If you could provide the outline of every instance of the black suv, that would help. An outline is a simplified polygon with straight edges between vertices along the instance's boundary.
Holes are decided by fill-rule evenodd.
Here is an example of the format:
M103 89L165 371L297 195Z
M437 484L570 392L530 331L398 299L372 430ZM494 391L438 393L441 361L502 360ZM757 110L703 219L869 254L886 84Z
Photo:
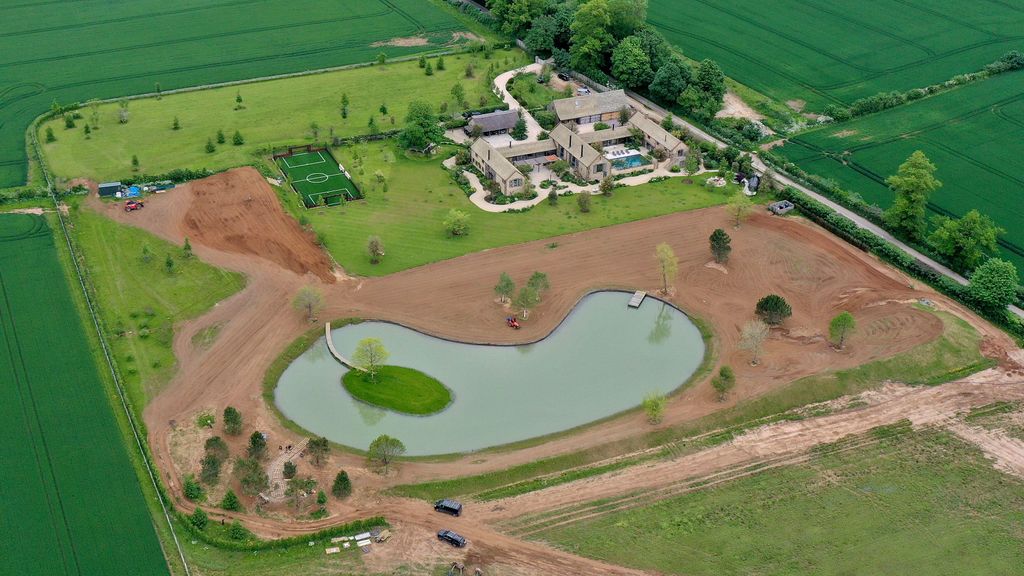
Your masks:
M454 547L461 548L467 546L467 540L459 534L449 530L441 530L436 534L439 540L446 542Z
M443 499L435 502L434 507L435 511L441 512L455 516L461 516L462 507L461 503L450 499Z

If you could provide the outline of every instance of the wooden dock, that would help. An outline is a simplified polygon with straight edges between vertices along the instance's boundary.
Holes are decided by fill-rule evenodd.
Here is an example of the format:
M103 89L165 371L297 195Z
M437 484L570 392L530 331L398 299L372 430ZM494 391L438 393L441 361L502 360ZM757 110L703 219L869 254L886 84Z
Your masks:
M328 348L333 357L348 368L362 371L366 371L363 368L355 365L347 359L338 353L333 343L331 332L331 326L329 321L325 325L325 337Z
M637 290L631 298L628 304L628 307L633 308L639 308L644 300L646 296L646 292Z

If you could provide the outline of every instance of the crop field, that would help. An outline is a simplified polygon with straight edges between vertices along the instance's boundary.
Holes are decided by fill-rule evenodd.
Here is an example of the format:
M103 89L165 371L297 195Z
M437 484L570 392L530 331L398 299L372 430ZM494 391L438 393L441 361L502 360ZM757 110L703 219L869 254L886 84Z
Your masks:
M143 496L108 400L58 256L50 230L42 217L25 215L0 215L0 444L7 478L0 484L0 554L4 573L30 575L165 574L169 573Z
M937 167L936 176L944 185L930 197L929 207L934 213L959 216L975 208L991 217L1007 231L1000 243L1003 253L1020 267L1024 266L1024 153L1019 136L1024 124L1024 72L1014 72L971 84L899 107L833 126L828 126L801 134L777 151L806 171L833 179L846 189L858 193L867 201L886 208L891 203L892 193L883 183L914 150L922 149Z
M393 58L465 41L458 33L466 31L454 16L427 0L267 0L256 2L248 0L139 0L115 5L101 0L76 1L74 9L55 9L50 2L8 3L0 8L4 29L0 36L0 188L22 185L28 174L23 135L33 118L47 110L54 101L64 104L154 91L158 82L163 90L372 61L380 51Z
M115 180L132 175L131 157L138 155L141 173L156 174L179 168L220 170L252 163L257 154L267 155L268 147L280 148L330 140L331 135L346 137L370 133L369 122L372 117L382 132L402 127L410 101L422 100L436 107L446 104L452 113L458 106L450 92L455 83L460 83L470 106L501 103L489 88L495 74L530 62L523 52L518 50L496 50L490 59L477 52L446 56L446 67L427 77L415 61L401 62L189 92L130 101L128 124L119 124L117 103L98 106L99 126L86 140L80 121L77 129L67 131L61 118L44 124L39 138L49 167L59 178L87 177L98 181ZM54 130L56 142L44 143L45 128ZM341 113L343 94L348 96L349 104L346 118ZM235 130L244 136L243 145L233 145ZM218 129L225 134L225 144L216 144ZM204 150L208 140L216 145L213 154ZM465 76L468 66L475 70L472 79ZM239 109L235 98L240 95L244 99ZM179 120L179 130L173 130L174 118Z
M883 91L904 90L942 82L958 74L976 70L1012 49L1024 50L1024 11L1018 3L985 0L970 4L969 10L961 0L931 0L923 3L906 0L868 0L857 2L826 0L772 0L738 3L728 0L650 0L648 20L689 57L698 60L710 58L718 62L727 75L779 101L804 101L809 109L818 111L829 102L845 103Z
M940 430L912 431L894 426L894 435L873 434L823 449L805 463L776 468L646 506L618 511L543 531L537 537L579 554L665 574L710 575L887 574L974 575L1019 573L1024 557L1024 484L994 469L979 450Z

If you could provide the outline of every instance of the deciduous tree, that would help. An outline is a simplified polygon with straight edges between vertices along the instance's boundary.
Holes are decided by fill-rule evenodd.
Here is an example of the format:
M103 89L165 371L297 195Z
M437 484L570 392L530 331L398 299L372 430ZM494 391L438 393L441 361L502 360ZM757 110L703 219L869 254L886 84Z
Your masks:
M376 380L375 379L380 367L385 363L390 354L378 338L370 338L365 338L359 341L353 354L353 361L356 365L365 370L372 380Z
M389 467L395 459L403 455L406 451L404 444L396 438L386 435L379 435L370 445L367 452L367 457L371 464L380 465L386 475Z
M671 247L666 243L661 243L656 248L656 256L663 281L663 287L662 292L668 294L671 288L673 282L678 272L678 259L675 255Z
M770 328L764 321L758 319L746 322L741 331L741 337L739 345L740 349L749 350L752 354L751 365L755 365L759 364L760 355L765 341L768 337Z
M739 228L741 223L746 217L752 209L753 205L750 199L745 195L741 193L733 196L728 203L728 210L734 220L734 227Z
M546 273L535 271L529 278L526 285L535 290L539 300L543 293L550 289L550 282Z
M528 285L520 289L513 302L514 306L521 310L521 315L524 320L528 318L530 309L534 307L538 304L540 299L536 289Z
M324 306L323 297L319 290L311 286L303 286L297 293L292 302L293 308L306 314L307 320L311 322L315 321L318 314Z
M847 311L843 311L830 321L829 329L830 339L839 349L843 349L847 337L855 331L856 327L856 322L852 314Z
M662 102L672 104L676 102L689 83L693 73L688 66L672 57L656 71L648 89L653 97Z
M316 486L316 480L310 477L296 477L288 480L285 493L295 510L299 510L302 504L305 500L312 492Z
M511 277L506 272L502 272L497 283L494 288L495 293L498 295L501 302L506 303L510 301L515 292L515 284Z
M735 384L735 374L730 366L725 365L720 368L719 374L713 377L711 384L718 394L718 401L724 401Z
M307 449L310 455L313 464L318 467L323 465L325 463L330 452L330 445L327 437L319 437L310 439L307 445Z
M449 237L460 237L469 234L469 215L463 211L452 207L447 214L443 223L445 231Z
M886 210L883 215L885 223L897 233L905 235L914 240L919 240L923 237L925 229L925 211L929 195L943 185L934 175L936 167L921 150L917 150L898 168L897 173L886 179L886 184L896 193L892 206Z
M970 277L969 292L972 298L983 307L992 312L1000 311L1015 300L1017 288L1019 281L1017 270L1013 264L1007 261L996 258L991 258L978 267Z
M590 0L577 9L571 24L570 56L572 67L585 73L603 68L607 52L615 45L615 39L609 30L611 26L611 16L607 0Z
M612 66L611 70L614 77L627 87L633 89L644 87L651 83L654 73L651 67L651 62L642 45L640 39L633 35L624 39L614 50L612 54Z
M929 241L936 251L946 257L954 268L963 271L971 270L983 261L987 255L997 251L997 238L1006 231L997 226L992 220L975 209L970 211L959 219L953 219L943 216L937 216L934 220L936 228L929 237Z
M367 250L371 264L378 264L384 256L385 252L383 243L379 236L373 235L368 238L367 245Z

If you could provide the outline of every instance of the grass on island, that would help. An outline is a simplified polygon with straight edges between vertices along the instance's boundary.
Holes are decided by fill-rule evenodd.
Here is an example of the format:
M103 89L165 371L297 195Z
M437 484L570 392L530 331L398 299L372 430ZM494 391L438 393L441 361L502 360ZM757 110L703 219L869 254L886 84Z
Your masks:
M172 348L174 323L201 315L215 304L243 288L245 283L244 275L218 269L195 258L184 258L182 249L140 229L120 224L75 203L71 212L74 239L84 256L85 269L94 288L97 308L130 399L140 409L174 375L175 359ZM199 343L210 342L216 337L216 330L201 337ZM168 254L174 262L173 273L166 272L165 263ZM152 255L147 263L143 257L144 246Z
M934 311L944 324L944 333L938 338L891 358L876 361L854 368L802 378L777 391L741 402L733 407L676 427L652 432L636 438L531 462L510 468L467 477L396 486L390 491L402 496L432 500L448 496L473 496L477 499L486 500L511 496L623 468L622 461L602 462L608 458L657 446L667 446L664 454L673 457L729 440L751 428L781 420L792 420L806 417L798 408L871 389L889 381L933 385L959 378L992 366L994 362L980 354L981 335L965 321L946 312ZM717 433L695 440L691 438L712 431Z
M114 180L132 175L132 155L138 156L142 173L155 174L179 168L219 170L255 162L256 155L275 147L330 141L331 129L337 137L370 134L369 121L373 116L379 131L401 129L410 101L427 101L435 110L445 102L453 114L459 109L451 91L454 84L462 84L469 107L499 104L500 100L490 91L494 75L530 62L519 49L495 51L489 60L480 52L445 56L445 70L436 70L436 58L429 59L436 71L428 77L415 61L403 62L170 95L133 101L129 104L130 120L125 124L118 123L119 106L114 103L99 106L100 127L86 139L81 127L66 131L62 118L45 123L39 129L43 152L52 171L60 178L83 176L99 181ZM348 94L349 104L347 119L341 116L342 94ZM57 142L44 143L45 128L53 128ZM231 141L236 130L242 134L245 143L236 147ZM205 149L208 138L214 140L216 151L208 154ZM217 130L224 132L226 143L216 145ZM242 95L244 108L236 110L236 95ZM474 78L466 78L466 66L474 66ZM175 117L179 119L180 130L172 130Z
M554 100L572 96L572 91L566 92L557 91L545 84L537 83L538 75L534 73L527 73L515 76L509 80L507 87L510 94L527 109L544 108Z
M405 367L389 366L381 366L373 379L365 372L357 370L348 370L342 378L343 387L356 399L382 408L413 415L428 415L443 411L452 401L451 391L436 379L418 370Z
M365 200L331 208L303 210L295 192L282 188L277 189L285 205L301 221L307 221L324 239L327 249L347 272L367 276L377 276L490 248L540 239L683 211L723 204L739 189L733 185L720 189L702 187L705 176L693 177L693 184L685 184L686 178L673 178L666 181L616 189L611 197L593 196L591 213L580 213L574 196L560 197L556 207L545 201L525 213L487 213L474 206L441 165L442 160L454 152L454 147L443 147L437 156L424 158L401 151L393 140L339 147L332 152L350 171ZM447 238L442 222L452 207L469 213L470 234L460 238ZM367 238L372 235L380 236L387 252L381 263L372 265L366 252ZM377 182L378 170L384 178L384 184ZM539 194L548 194L546 189L538 189Z
M7 574L168 574L168 570L140 484L132 468L129 454L90 342L90 326L84 325L77 302L80 287L65 274L61 233L54 233L44 217L32 215L0 214L0 351L0 445L8 478L4 483L0 505L0 554Z
M667 574L708 575L745 574L915 574L946 575L1019 573L1024 560L1024 483L993 468L982 452L944 431L910 431L909 426L865 446L848 450L820 450L806 463L774 469L656 503L541 531L535 537L575 553L613 563Z

